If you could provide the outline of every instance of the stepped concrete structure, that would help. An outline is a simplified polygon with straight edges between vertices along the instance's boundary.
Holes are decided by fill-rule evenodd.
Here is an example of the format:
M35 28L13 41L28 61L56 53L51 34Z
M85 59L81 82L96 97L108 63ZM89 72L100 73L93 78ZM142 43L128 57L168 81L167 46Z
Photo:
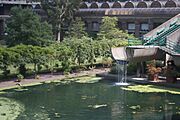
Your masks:
M115 60L134 62L142 62L155 59L158 60L162 60L166 61L170 60L174 60L175 64L179 66L180 66L180 14L179 14L162 24L158 27L156 28L144 35L143 40L144 43L139 45L131 46L116 48L112 48L112 54Z

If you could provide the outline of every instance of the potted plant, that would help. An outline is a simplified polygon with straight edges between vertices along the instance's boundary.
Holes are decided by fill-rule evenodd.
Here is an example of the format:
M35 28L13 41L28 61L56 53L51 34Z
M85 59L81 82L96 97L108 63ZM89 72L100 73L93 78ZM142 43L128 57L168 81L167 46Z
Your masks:
M164 75L166 78L166 82L173 83L175 83L177 80L178 72L176 70L169 67L167 67L164 71Z
M159 67L156 68L153 64L148 64L147 67L148 79L150 80L157 81L158 80L158 76L161 71L161 68Z
M173 60L169 60L168 62L167 60L167 65L164 70L164 76L166 77L166 81L170 83L173 83L177 81L177 79L178 73L176 69L176 65L175 65Z

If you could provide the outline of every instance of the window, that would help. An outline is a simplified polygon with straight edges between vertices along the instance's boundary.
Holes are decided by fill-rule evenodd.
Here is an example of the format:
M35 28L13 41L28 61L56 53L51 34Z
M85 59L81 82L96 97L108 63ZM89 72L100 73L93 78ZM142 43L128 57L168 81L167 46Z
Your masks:
M92 22L92 31L99 31L99 23L97 22Z
M144 31L148 31L149 29L149 25L146 23L142 23L141 26L141 30Z
M133 23L128 23L128 30L135 30L135 24Z

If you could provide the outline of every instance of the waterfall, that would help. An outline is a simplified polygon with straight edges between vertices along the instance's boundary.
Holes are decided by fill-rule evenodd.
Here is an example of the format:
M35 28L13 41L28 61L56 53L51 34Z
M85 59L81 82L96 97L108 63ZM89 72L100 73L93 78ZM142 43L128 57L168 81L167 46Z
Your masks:
M117 77L118 81L117 79L118 83L117 81L116 85L129 85L127 82L127 67L128 61L117 60L116 64L117 62L116 67L117 71L118 75L117 73Z

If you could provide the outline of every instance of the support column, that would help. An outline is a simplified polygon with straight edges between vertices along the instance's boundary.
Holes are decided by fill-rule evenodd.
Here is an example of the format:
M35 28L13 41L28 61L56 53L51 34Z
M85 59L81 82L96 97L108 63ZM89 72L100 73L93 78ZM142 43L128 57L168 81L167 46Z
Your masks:
M143 77L145 73L146 62L141 62L141 77Z
M150 20L148 21L149 27L149 31L153 30L153 24L152 20Z
M138 62L137 64L137 68L136 75L137 77L141 77L141 63Z
M167 61L171 59L171 56L168 54L166 54L165 64L167 67Z
M122 28L123 30L127 30L127 23L126 22L122 22Z
M139 37L140 35L140 31L139 33L140 29L140 25L139 21L135 21L135 37Z
M145 73L145 67L146 63L144 62L138 62L137 65L137 72L136 70L137 77L143 77Z
M92 30L92 22L90 21L86 21L87 23L87 32L91 32Z

